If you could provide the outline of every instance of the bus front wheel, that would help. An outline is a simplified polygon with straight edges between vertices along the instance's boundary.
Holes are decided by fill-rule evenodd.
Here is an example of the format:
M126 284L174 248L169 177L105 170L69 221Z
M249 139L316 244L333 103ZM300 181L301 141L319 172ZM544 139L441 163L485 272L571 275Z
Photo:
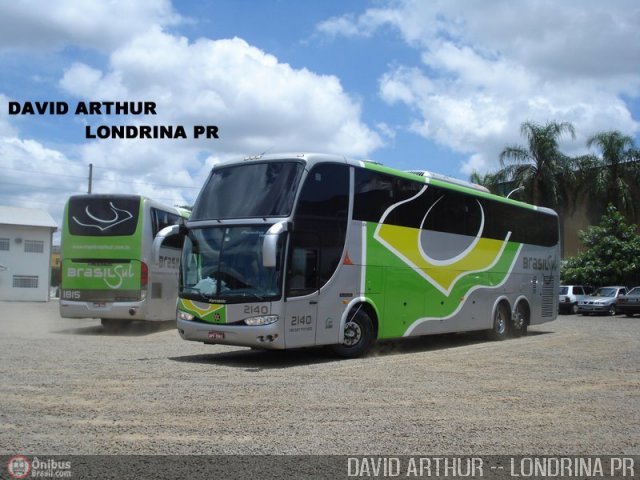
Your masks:
M344 339L342 344L333 346L333 350L340 356L346 358L354 358L362 355L367 352L373 343L374 339L374 333L373 322L367 312L360 308L355 313L347 319L344 329Z

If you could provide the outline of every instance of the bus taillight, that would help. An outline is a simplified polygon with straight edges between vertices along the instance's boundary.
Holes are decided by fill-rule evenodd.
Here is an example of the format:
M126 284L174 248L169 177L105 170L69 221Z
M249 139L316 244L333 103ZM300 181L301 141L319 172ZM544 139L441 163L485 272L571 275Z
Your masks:
M148 285L148 280L149 276L148 267L146 263L145 262L141 262L141 270L140 281L141 285L140 286L142 290L146 290Z

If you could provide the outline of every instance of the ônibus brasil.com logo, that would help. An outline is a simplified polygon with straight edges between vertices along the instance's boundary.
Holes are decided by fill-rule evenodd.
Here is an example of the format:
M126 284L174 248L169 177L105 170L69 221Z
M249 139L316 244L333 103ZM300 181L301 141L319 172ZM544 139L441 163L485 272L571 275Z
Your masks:
M52 459L48 459L44 460L34 457L30 460L26 457L21 455L17 455L10 458L7 464L7 470L11 478L17 479L34 478L71 478L71 461L59 461Z
M26 457L18 455L10 458L7 465L7 469L9 474L14 478L18 479L22 479L27 477L31 470L31 465L29 461Z

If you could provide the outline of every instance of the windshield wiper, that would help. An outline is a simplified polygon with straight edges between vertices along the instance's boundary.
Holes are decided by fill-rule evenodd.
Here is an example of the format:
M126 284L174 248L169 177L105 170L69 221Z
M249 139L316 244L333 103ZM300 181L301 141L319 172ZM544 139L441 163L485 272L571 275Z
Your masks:
M213 296L203 293L200 289L193 287L183 286L182 289L182 293L183 293L188 290L190 292L197 294L200 299L208 302L211 298L215 298Z
M265 298L262 296L254 292L247 291L242 293L246 296L252 296L257 299L261 301L264 301Z
M229 291L223 292L223 296L227 298L248 297L252 297L261 301L263 301L264 297L254 292L246 290L237 290L235 291L231 290Z

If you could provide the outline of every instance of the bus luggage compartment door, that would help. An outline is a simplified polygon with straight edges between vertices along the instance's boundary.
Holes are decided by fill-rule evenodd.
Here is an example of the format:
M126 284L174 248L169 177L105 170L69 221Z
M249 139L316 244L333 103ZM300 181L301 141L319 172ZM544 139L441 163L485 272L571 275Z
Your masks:
M285 341L286 348L291 348L314 345L317 325L318 299L318 291L302 297L289 297L286 302L284 311Z

